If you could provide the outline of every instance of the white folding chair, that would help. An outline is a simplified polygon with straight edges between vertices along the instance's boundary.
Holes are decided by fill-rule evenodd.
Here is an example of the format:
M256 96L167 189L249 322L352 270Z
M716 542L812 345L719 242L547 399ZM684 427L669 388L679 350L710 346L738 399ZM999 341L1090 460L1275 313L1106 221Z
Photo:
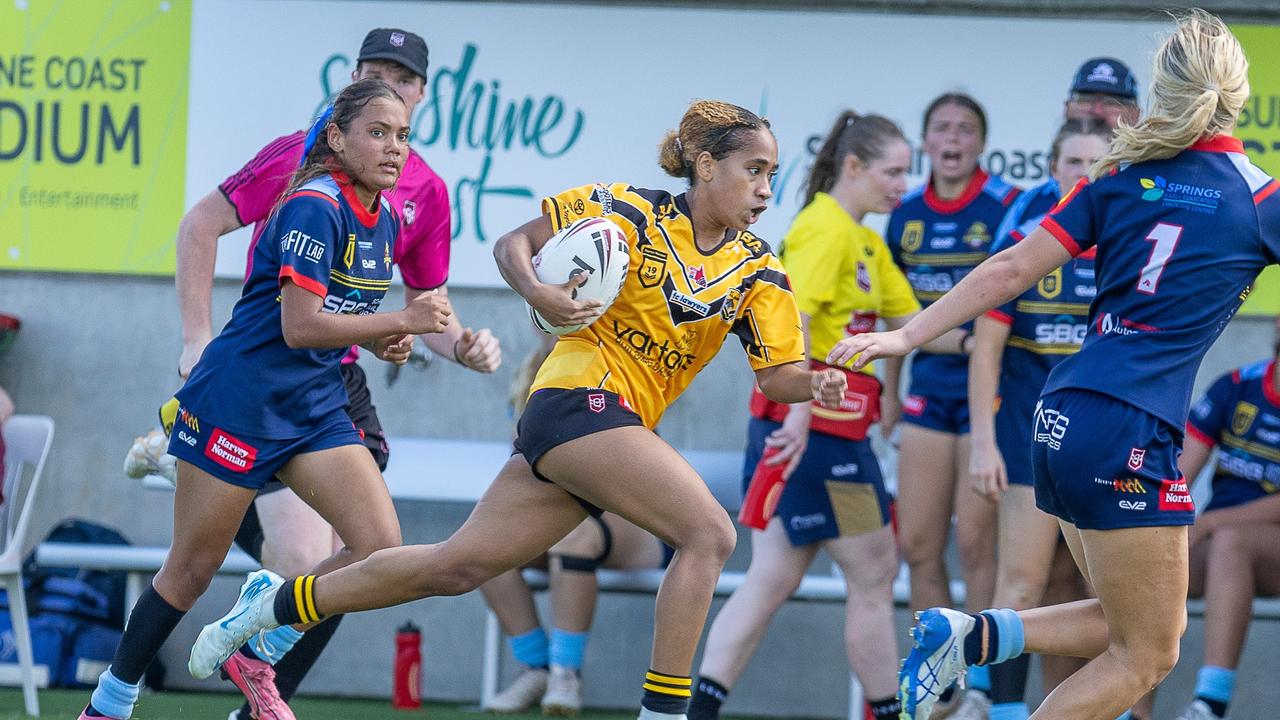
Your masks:
M54 435L54 421L46 416L14 415L3 426L4 445L3 503L0 507L0 567L0 580L6 590L19 661L26 712L32 716L39 717L34 662L22 576L22 560L36 547L37 539L29 532L39 483Z

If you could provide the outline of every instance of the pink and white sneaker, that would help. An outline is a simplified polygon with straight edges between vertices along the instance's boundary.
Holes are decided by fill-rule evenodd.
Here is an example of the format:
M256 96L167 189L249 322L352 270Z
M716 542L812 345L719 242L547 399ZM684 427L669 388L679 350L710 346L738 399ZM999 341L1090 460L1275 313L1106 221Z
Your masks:
M77 720L118 720L104 715L89 715L89 708L88 704L79 716Z
M261 660L250 658L237 650L221 666L222 676L236 685L244 695L248 702L251 710L251 716L263 720L295 720L295 716L287 704L280 696L276 687L274 670L271 665Z

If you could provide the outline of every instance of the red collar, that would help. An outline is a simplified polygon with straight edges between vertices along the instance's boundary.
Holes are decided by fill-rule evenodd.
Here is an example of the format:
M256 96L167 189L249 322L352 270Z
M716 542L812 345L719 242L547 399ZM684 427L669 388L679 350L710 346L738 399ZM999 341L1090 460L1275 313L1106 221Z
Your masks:
M381 192L376 194L374 200L375 209L371 214L358 196L354 189L353 181L344 171L334 169L330 173L338 185L342 194L353 211L360 223L367 228L374 228L379 220L381 205Z
M1277 393L1274 384L1276 369L1276 360L1269 363L1265 372L1262 385L1265 398L1274 406L1280 408L1280 393Z
M943 214L952 214L965 208L980 194L989 176L980 166L975 171L971 177L968 184L959 196L953 199L945 200L937 196L931 178L926 187L924 193L924 200L927 206L934 211Z
M1244 149L1242 141L1229 135L1222 134L1200 139L1190 146L1188 149L1198 151L1228 153L1244 153Z

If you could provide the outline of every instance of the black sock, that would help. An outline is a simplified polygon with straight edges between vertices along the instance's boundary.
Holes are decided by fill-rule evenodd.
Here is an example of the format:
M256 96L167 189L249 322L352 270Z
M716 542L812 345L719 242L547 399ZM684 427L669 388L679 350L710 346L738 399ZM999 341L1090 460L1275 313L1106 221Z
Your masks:
M902 709L901 701L896 697L891 697L880 700L875 700L867 701L871 715L874 720L897 720Z
M990 698L994 704L1023 702L1025 698L1025 690L1030 660L1030 655L1024 654L1013 659L990 666L991 686Z
M984 613L969 616L975 620L975 628L965 637L964 660L967 665L984 665L994 660L998 652L998 631L996 623Z
M703 676L698 678L690 704L688 714L688 720L718 720L721 706L727 697L728 689L715 680Z
M148 586L131 612L127 626L120 641L111 664L111 672L118 679L129 684L138 684L146 669L163 644L186 613L171 606L152 586Z
M688 712L692 681L690 677L669 675L651 670L646 673L643 685L642 707L654 712L680 715Z
M265 537L256 508L256 503L251 503L248 508L234 538L234 543L261 565L262 562L262 549Z
M314 587L316 575L304 575L287 581L279 588L274 599L273 610L276 621L279 625L288 625L312 623L319 621L321 617L315 606Z
M1201 696L1195 697L1202 702L1204 702L1215 715L1220 718L1225 717L1229 704L1219 700L1214 700Z
M950 702L957 690L957 686L953 684L944 690L939 697L939 702L944 703L944 704Z

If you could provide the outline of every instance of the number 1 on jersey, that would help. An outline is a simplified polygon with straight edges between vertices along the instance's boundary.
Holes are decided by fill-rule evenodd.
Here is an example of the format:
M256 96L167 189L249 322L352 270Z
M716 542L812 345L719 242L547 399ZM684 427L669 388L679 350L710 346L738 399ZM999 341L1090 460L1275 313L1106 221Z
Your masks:
M1158 222L1144 240L1155 243L1151 255L1146 265L1142 268L1136 288L1138 292L1151 295L1156 294L1159 282L1167 264L1172 257L1183 229L1182 226Z

